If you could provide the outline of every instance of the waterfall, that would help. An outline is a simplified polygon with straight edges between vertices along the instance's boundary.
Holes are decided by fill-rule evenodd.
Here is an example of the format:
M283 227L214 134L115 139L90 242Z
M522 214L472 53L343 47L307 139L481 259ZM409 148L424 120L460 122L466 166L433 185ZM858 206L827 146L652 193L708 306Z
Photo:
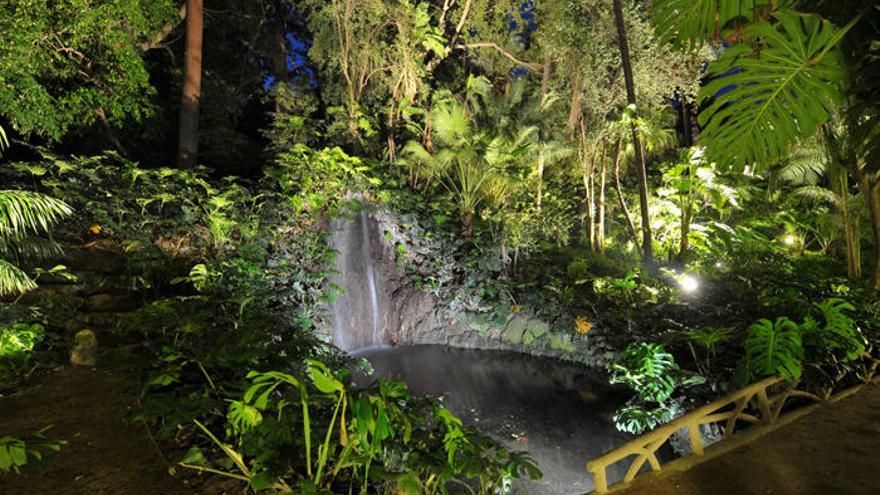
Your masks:
M338 252L335 267L336 272L331 281L341 289L332 304L332 324L334 343L343 350L352 351L368 347L389 343L387 319L389 300L384 281L377 263L382 257L381 235L376 220L363 209L352 218L340 218L334 222L330 244Z

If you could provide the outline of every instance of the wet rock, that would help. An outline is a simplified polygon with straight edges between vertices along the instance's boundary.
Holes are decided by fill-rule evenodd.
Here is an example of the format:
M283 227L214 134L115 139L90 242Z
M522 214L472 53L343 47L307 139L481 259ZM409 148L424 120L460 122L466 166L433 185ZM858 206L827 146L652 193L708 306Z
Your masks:
M71 364L78 366L95 366L96 362L97 348L98 344L97 339L93 331L86 329L78 332L75 337L75 344L70 357Z
M545 322L538 320L529 320L527 328L523 335L523 345L530 346L534 344L549 332L549 325Z

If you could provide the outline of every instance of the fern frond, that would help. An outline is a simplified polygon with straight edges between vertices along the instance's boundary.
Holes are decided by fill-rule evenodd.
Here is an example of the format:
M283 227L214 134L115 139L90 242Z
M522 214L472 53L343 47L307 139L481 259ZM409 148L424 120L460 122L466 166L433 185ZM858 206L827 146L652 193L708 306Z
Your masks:
M823 187L817 186L802 186L794 191L794 195L810 203L819 204L823 203L832 205L836 207L841 207L841 198L832 191Z
M842 99L842 85L846 76L838 44L851 25L841 29L816 15L802 15L791 12L779 13L777 25L764 22L748 26L743 33L745 41L726 50L718 60L709 64L708 73L716 78L700 90L699 100L712 103L699 115L699 121L704 130L700 137L712 160L739 170L753 163L768 165L786 153L793 144L812 135L819 124L826 121Z
M820 178L825 174L827 167L827 155L822 148L814 144L806 144L808 145L797 146L788 157L784 164L775 171L776 178L781 181L795 185L814 185L818 184Z

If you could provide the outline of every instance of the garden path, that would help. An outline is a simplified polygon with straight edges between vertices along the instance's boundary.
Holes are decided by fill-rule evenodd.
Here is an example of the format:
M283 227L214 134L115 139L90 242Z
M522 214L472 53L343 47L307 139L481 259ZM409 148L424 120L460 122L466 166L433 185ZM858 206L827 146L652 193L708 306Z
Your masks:
M193 493L168 474L168 467L142 422L125 422L125 417L135 409L139 390L136 386L140 360L132 352L117 348L105 350L103 358L95 368L65 365L33 379L33 383L12 396L0 398L0 422L2 434L18 436L34 432L48 425L55 425L46 433L49 438L67 440L60 452L51 454L49 466L24 469L20 475L0 476L0 495L129 495L172 495Z
M880 385L867 385L858 392L840 402L823 404L814 412L737 449L696 465L685 471L646 475L638 478L626 489L615 491L615 495L875 495L880 493Z

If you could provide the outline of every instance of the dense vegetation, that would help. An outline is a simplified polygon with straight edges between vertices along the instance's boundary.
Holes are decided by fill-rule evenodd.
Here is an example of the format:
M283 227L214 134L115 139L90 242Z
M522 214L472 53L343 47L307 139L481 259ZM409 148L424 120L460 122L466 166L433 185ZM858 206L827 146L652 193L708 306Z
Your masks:
M876 347L880 338L880 82L877 9L857 1L648 1L326 0L207 1L45 2L14 0L0 15L0 177L0 393L25 386L29 376L63 361L74 339L69 307L41 294L40 283L111 286L138 294L140 305L99 328L145 356L139 410L128 419L147 423L166 455L211 491L220 475L259 491L306 493L443 493L464 486L473 493L507 493L514 478L541 476L533 461L462 424L439 400L411 395L403 382L379 380L367 388L353 386L351 375L370 366L337 350L323 331L336 289L330 282L335 254L326 241L331 221L363 208L384 212L398 227L386 233L407 284L431 294L445 307L489 325L524 313L548 323L545 331L520 334L514 344L526 352L549 353L597 367L633 393L614 418L619 429L636 434L668 421L699 403L766 376L780 375L822 396L871 377L877 368ZM48 429L27 437L0 436L0 476L64 446ZM123 269L96 281L68 266L84 248L87 256L118 255ZM551 344L529 348L540 337Z

